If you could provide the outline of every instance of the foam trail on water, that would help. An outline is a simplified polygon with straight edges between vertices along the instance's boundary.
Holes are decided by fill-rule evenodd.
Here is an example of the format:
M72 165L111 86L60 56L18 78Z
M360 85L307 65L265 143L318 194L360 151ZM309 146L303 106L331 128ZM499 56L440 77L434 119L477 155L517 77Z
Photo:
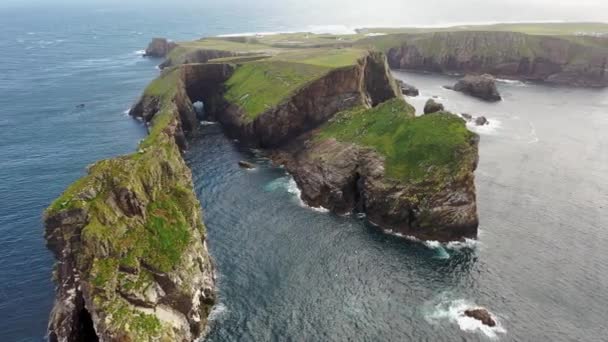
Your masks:
M312 207L306 204L301 198L301 191L292 176L286 176L284 177L278 178L270 182L264 186L264 190L268 192L273 192L279 189L286 191L290 194L297 199L298 203L301 207L307 208L317 212L326 213L330 211L326 208L320 207Z

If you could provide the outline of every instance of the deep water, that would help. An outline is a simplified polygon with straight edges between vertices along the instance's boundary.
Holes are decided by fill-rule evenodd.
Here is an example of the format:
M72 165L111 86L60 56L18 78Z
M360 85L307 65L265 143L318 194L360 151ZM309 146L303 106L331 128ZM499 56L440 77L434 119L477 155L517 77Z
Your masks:
M481 161L477 176L481 230L479 242L448 246L415 242L383 233L356 217L341 217L304 207L297 198L297 189L282 169L270 166L260 153L242 149L222 135L218 126L204 126L187 155L204 208L211 252L218 265L220 302L213 315L209 341L262 340L485 340L492 336L507 341L601 341L607 335L604 326L608 316L608 257L603 253L608 239L606 213L608 202L608 92L516 84L499 84L506 101L490 105L440 87L455 80L440 76L396 72L398 76L420 87L423 96L412 101L418 108L428 96L438 95L449 109L488 117L491 126L481 128ZM293 30L329 23L314 15L294 15L253 5L230 6L218 5L179 8L131 6L112 7L94 6L78 7L42 6L0 10L0 341L43 341L53 297L52 256L45 248L41 218L42 210L94 161L133 151L146 129L124 113L158 71L154 68L160 61L141 58L139 52L154 35L189 40L200 36L239 32ZM480 331L475 323L457 316L460 309L472 304L484 305L498 317L500 329ZM260 165L254 172L237 168L238 159L251 159Z

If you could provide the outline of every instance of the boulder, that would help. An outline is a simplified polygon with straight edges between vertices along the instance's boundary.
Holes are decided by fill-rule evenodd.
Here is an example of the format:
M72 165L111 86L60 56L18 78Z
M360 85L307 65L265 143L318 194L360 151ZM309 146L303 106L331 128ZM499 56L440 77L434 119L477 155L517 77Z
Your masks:
M177 45L174 42L170 41L165 38L154 38L149 44L145 52L144 56L151 57L165 58Z
M496 322L490 313L486 309L482 308L479 308L475 309L469 309L464 312L465 316L470 317L476 319L480 321L485 325L492 327L496 326Z
M475 119L475 123L477 126L481 126L489 124L489 122L484 116L480 116Z
M466 113L462 113L461 116L467 121L471 121L473 120L473 116L471 115Z
M424 109L424 114L429 114L442 111L444 110L444 108L443 104L437 102L433 99L429 99L426 103Z
M469 75L461 79L454 85L453 90L464 93L483 100L493 102L500 101L502 98L497 89L495 80L493 76L486 74L480 76L474 75Z
M254 169L255 167L256 166L252 163L245 161L239 161L238 164L241 168L248 169Z
M397 83L402 93L403 94L407 96L414 97L419 96L419 90L414 86L406 83L400 80L397 80Z

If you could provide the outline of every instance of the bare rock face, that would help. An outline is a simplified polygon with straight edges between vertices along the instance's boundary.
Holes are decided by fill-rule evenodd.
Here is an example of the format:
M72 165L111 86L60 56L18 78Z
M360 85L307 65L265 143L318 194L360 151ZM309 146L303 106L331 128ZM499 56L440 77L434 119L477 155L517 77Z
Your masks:
M399 90L391 75L384 55L376 52L371 52L352 67L336 69L299 90L288 100L270 109L251 120L236 105L228 104L224 111L218 111L215 117L224 127L229 135L238 139L245 143L265 148L275 148L285 144L294 138L317 127L332 117L338 112L357 106L373 106L399 96Z
M489 124L488 120L483 116L482 116L475 118L475 123L477 126L481 126Z
M429 114L442 111L444 110L444 108L443 104L437 102L433 99L429 99L426 103L424 109L424 114Z
M470 317L476 319L480 321L485 325L492 327L496 326L496 322L492 316L487 310L482 308L477 308L479 309L470 309L465 311L464 314L468 317Z
M476 237L478 222L473 170L477 167L477 158L472 158L472 163L453 178L424 184L410 184L394 181L385 177L383 157L371 150L357 145L344 143L332 139L319 141L313 137L304 142L298 141L273 156L274 161L283 165L293 176L302 192L301 197L308 204L314 207L323 207L340 214L349 213L353 211L365 212L369 220L383 228L422 239L449 241ZM478 141L477 137L470 142L476 154Z
M468 75L457 82L452 89L481 99L487 101L493 102L500 101L502 98L497 89L495 80L493 76L486 74L482 75Z
M403 94L407 96L414 97L419 96L419 90L414 86L404 82L400 80L397 80L397 83Z
M163 58L167 56L177 45L173 41L169 41L165 38L154 38L149 44L145 52L144 56Z

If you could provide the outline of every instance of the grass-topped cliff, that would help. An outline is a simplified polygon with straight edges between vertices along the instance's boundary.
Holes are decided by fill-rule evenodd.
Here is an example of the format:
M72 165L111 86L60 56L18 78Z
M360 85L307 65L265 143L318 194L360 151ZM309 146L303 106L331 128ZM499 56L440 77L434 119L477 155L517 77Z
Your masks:
M462 119L450 113L442 112L416 117L413 107L398 98L379 105L373 109L357 108L340 113L323 127L317 135L318 139L335 139L342 142L359 144L373 149L385 157L386 175L398 181L414 183L451 176L463 170L463 165L472 163L470 158L476 158L476 154L469 143L475 134L467 129Z
M115 341L190 341L202 334L215 297L213 267L205 245L205 229L201 217L201 207L194 193L190 171L183 160L176 138L181 134L182 124L176 102L180 97L180 89L174 85L180 81L178 70L165 74L151 84L146 91L158 98L150 126L149 134L134 154L101 161L89 167L88 174L70 186L45 212L46 234L49 247L59 261L56 267L55 277L58 284L56 301L49 326L51 340L82 340L94 333L100 340Z

